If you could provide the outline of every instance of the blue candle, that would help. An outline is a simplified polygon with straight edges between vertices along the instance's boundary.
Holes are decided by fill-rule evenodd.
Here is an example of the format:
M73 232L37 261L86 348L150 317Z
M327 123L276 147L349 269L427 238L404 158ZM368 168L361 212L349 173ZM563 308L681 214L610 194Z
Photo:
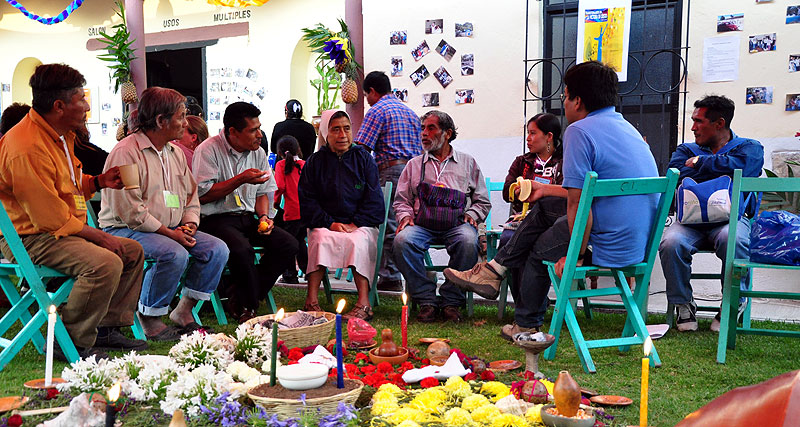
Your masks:
M341 298L337 306L336 325L336 341L335 348L336 346L337 369L337 388L344 388L343 373L343 358L342 335L342 327L341 323L342 319L341 312L343 311L346 301Z

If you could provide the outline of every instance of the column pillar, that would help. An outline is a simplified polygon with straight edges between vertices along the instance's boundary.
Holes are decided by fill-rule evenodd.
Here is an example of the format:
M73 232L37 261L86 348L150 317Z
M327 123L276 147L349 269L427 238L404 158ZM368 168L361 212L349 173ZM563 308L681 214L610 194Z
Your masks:
M353 43L355 59L359 64L364 65L363 44L363 27L362 0L345 0L345 21L349 29L351 42ZM351 118L354 137L357 132L363 120L364 114L364 99L362 85L364 77L363 70L359 70L357 81L359 95L356 104L346 104L346 111Z
M131 62L131 77L137 89L137 94L140 98L142 92L147 88L146 53L143 12L143 6L144 0L125 0L125 4L126 24L131 35L131 39L135 40L131 46L135 51L136 58Z

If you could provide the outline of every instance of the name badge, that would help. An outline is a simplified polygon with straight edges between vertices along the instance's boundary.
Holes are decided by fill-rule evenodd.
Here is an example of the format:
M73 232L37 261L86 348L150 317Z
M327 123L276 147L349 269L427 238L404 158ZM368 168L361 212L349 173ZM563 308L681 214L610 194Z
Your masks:
M76 210L82 211L86 211L87 209L86 203L85 199L83 195L79 195L73 194Z
M550 184L551 182L551 180L546 178L539 177L535 177L534 180L535 181L539 183L546 184Z
M178 195L171 193L170 191L164 190L163 193L166 207L171 208L180 208L180 201Z
M234 193L235 202L237 207L241 207L242 205L241 199L240 199L239 195Z

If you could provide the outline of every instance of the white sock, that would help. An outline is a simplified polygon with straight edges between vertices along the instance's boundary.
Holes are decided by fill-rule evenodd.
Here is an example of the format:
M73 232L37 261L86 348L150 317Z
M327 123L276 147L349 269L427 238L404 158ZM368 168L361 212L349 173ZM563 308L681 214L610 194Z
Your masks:
M492 260L487 263L492 267L492 268L495 272L501 276L505 275L507 269L503 266L498 263L494 260Z

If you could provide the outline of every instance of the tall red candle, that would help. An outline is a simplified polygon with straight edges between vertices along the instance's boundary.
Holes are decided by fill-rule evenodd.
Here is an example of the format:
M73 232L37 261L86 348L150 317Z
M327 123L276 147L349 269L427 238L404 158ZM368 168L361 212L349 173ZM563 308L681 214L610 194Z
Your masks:
M401 313L401 324L402 346L403 348L407 348L407 331L408 315L407 296L405 292L402 295L403 305Z

